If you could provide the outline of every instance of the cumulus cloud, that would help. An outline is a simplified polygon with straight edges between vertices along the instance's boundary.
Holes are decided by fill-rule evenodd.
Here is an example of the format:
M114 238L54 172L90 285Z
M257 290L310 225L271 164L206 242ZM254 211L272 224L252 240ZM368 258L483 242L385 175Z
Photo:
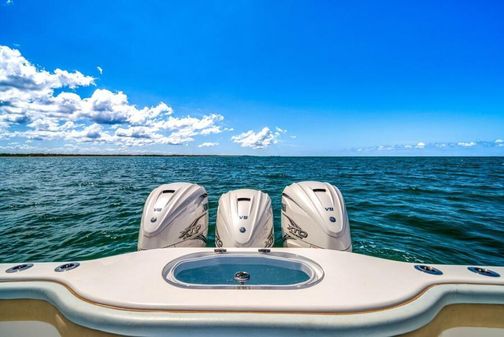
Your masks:
M74 139L78 140L82 142L92 142L103 137L104 136L103 131L103 127L100 125L95 123L88 126L79 131L77 131L73 129L66 133L66 137L69 139Z
M0 90L1 94L0 99L3 101L16 99L20 93L23 99L29 97L38 98L45 97L55 89L65 87L73 89L80 86L88 86L94 83L94 78L83 74L77 71L73 72L69 72L65 70L57 69L52 73L47 71L38 69L24 58L18 50L4 46L0 46Z
M199 148L212 147L218 146L220 144L217 142L205 142L198 145Z
M402 153L406 154L411 153L413 154L426 153L425 151L432 153L446 153L456 151L464 151L472 149L490 149L504 146L504 141L498 139L495 141L478 141L456 142L419 142L415 144L404 144L384 145L364 147L351 150L354 151L365 153L385 152L394 153Z
M287 131L277 127L274 132L267 127L264 127L263 129L257 132L250 130L234 136L230 139L234 142L238 144L242 147L249 147L255 149L261 149L266 148L271 145L277 143L281 135Z
M36 140L57 139L76 142L107 143L112 145L129 146L141 146L151 144L165 144L178 145L194 141L195 137L219 133L228 130L221 125L224 118L221 114L212 114L200 117L189 116L177 117L173 115L173 109L163 101L153 106L139 107L129 102L127 95L121 91L116 92L99 88L95 89L89 97L83 97L78 93L78 89L95 85L95 79L80 72L57 69L51 72L37 67L28 61L18 50L5 46L0 46L0 139L17 137ZM102 68L98 66L98 71L102 73Z
M470 141L472 142L458 142L457 144L458 146L467 147L472 147L476 145L476 142Z
M379 146L378 146L377 150L380 151L389 151L394 150L394 147L392 146L387 146L381 145Z

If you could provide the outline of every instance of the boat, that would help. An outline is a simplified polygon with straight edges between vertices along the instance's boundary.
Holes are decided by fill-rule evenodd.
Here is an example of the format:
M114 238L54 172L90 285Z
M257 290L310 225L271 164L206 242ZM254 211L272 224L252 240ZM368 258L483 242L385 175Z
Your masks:
M208 247L208 194L202 186L190 183L172 183L162 185L152 191L146 201L139 230L138 251L86 261L0 263L0 336L307 336L504 336L504 266L431 265L393 261L352 252L350 225L343 197L338 188L328 183L310 181L295 183L285 188L282 195L281 226L283 247L274 247L273 211L268 193L250 189L233 190L222 195L219 200L215 233L215 247Z

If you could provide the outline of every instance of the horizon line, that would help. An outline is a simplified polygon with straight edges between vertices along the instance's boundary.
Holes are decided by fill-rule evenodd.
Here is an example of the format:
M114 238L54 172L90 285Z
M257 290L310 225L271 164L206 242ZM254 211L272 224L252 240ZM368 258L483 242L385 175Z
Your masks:
M270 157L301 158L305 157L310 158L322 157L329 158L430 158L504 158L504 155L261 155L239 154L158 154L154 153L136 154L127 154L121 153L111 154L89 153L78 153L74 154L68 153L0 153L0 158L3 157Z

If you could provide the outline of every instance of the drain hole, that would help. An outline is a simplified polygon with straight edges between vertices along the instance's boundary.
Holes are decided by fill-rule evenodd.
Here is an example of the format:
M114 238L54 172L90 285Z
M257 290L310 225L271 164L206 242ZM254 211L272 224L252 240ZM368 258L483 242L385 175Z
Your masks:
M431 266L425 265L415 265L414 268L425 273L433 275L441 275L444 273L438 269Z
M495 277L500 277L500 274L492 270L484 268L478 267L468 267L468 271L469 269L470 271L484 276Z
M247 272L243 271L239 271L234 274L234 280L238 282L242 285L246 283L246 282L250 280L250 274Z
M28 269L32 267L34 265L32 264L21 264L14 266L6 270L6 273L11 273L20 272Z
M56 268L55 269L56 272L60 272L69 271L74 269L78 267L79 267L80 264L77 262L71 262L73 263L69 263L63 264L61 265Z

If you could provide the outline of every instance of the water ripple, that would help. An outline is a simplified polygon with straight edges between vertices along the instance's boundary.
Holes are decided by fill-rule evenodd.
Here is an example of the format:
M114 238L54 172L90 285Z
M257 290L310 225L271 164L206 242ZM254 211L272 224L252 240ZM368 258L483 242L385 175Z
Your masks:
M345 197L352 228L354 252L398 260L428 263L446 263L492 265L504 265L504 158L314 158L200 157L86 157L54 158L0 158L0 262L74 260L91 259L135 250L141 214L145 199L153 188L163 183L178 181L190 181L204 185L209 194L210 223L210 243L213 239L216 210L219 196L228 190L240 188L257 188L269 193L273 202L277 245L281 244L280 215L281 192L285 186L295 181L310 180L328 181L339 187Z

